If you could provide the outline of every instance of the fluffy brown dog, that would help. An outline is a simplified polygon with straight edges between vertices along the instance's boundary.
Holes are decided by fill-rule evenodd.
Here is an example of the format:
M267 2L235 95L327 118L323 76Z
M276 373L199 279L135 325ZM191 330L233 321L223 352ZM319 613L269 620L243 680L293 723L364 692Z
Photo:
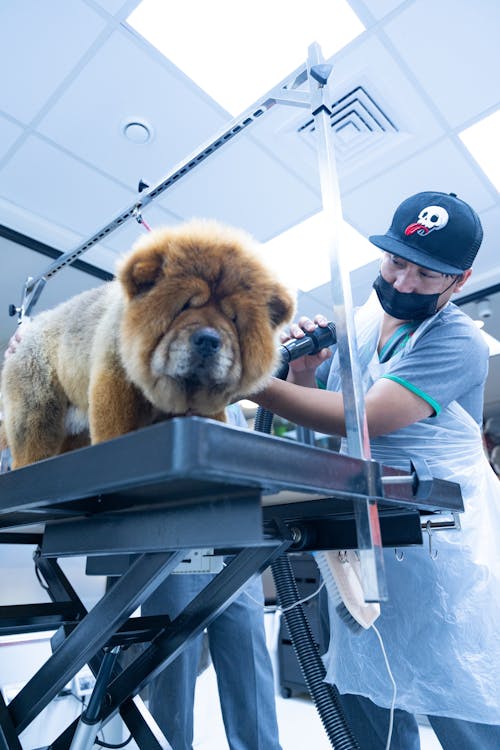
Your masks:
M194 221L178 227L158 230L142 238L122 263L116 280L81 294L42 314L22 328L22 341L4 365L1 388L3 396L5 430L15 468L62 452L68 448L68 436L76 436L78 445L108 440L168 416L194 414L224 421L224 407L239 396L261 389L276 365L278 330L292 317L295 305L289 292L258 259L252 239L243 232L210 221Z

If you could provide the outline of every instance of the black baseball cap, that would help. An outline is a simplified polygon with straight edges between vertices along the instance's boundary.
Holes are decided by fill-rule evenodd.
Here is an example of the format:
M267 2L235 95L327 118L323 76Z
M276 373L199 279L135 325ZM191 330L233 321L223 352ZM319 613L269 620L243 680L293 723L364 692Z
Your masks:
M371 235L368 240L381 249L394 254L424 268L447 274L460 274L471 266L482 242L483 232L479 216L467 203L458 198L455 193L446 193L426 191L412 196L403 201L396 210L390 227L384 235Z

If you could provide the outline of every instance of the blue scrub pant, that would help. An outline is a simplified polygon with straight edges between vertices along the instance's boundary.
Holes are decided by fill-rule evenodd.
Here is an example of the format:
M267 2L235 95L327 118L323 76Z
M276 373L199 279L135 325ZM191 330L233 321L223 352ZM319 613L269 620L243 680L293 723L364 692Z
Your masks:
M385 750L389 725L389 710L381 708L364 696L345 694L340 696L346 719L362 750ZM428 715L428 719L444 750L498 750L500 746L500 726L489 725L448 718ZM390 750L420 750L419 732L417 722L413 715L397 708L394 713L394 722Z
M244 588L259 604L243 593L208 626L209 648L216 674L222 713L227 740L231 750L281 750L275 708L274 680L271 662L265 639L262 583L258 578ZM202 643L201 636L191 642L180 654L149 686L149 709L174 750L192 750L193 732L193 713L195 686ZM142 606L142 614L149 615L166 613L173 619L213 577L209 574L173 574L167 579Z

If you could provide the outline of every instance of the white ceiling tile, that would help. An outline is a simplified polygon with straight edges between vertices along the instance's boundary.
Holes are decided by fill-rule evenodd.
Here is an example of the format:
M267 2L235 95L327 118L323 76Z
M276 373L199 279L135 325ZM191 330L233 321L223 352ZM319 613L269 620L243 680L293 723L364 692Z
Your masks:
M121 254L128 251L139 237L143 236L147 230L145 226L140 224L134 219L130 219L106 237L106 241L99 245L112 251L116 254ZM149 227L153 230L166 226L170 226L179 223L180 219L161 209L156 202L148 205L142 212L142 216Z
M478 176L477 172L458 147L449 139L443 139L424 151L417 154L360 187L344 198L344 215L353 226L365 236L385 232L391 221L394 210L401 201L410 195L425 190L434 190L446 192L454 192L467 201L479 212L493 205L494 199Z
M421 86L452 127L458 127L499 102L498 72L500 68L500 3L496 0L481 0L475 3L468 0L420 0L405 9L384 27L388 37L419 81ZM405 104L410 110L413 102L407 100Z
M81 236L73 232L35 214L32 207L25 208L4 198L0 198L0 214L2 218L2 223L11 229L48 245L56 250L65 251L75 247L81 241Z
M134 200L134 194L122 188L93 170L35 136L30 136L0 172L0 196L45 219L50 220L79 234L88 235L99 229Z
M168 210L187 219L194 217L214 218L245 229L253 234L259 241L265 241L318 211L321 205L319 191L315 192L244 135L236 141L230 142L218 151L214 156L201 163L165 193L165 197L159 199L161 205Z
M473 266L473 274L464 289L465 296L477 290L493 284L500 284L500 266L498 248L498 239L500 236L500 204L491 209L481 212L481 221L484 233L484 238ZM500 315L497 323L500 325Z
M352 298L354 306L360 306L365 302L372 290L373 283L378 274L380 264L380 260L377 259L351 272Z
M180 78L142 48L129 32L120 31L113 34L75 80L72 86L58 101L39 125L39 131L87 161L135 189L141 177L150 184L158 181L179 161L202 142L219 130L225 119L218 107L210 104L208 98L189 82ZM150 142L143 144L134 144L123 135L125 123L138 120L146 122L151 128L153 136Z
M312 319L317 314L324 314L326 317L331 318L332 312L332 300L330 283L329 282L309 292L304 292L298 289L297 296L297 310L295 318L297 319L301 316L305 315Z
M97 4L102 7L105 11L111 14L116 14L122 7L127 6L127 14L131 13L135 6L139 4L140 0L136 0L133 2L130 0L92 0Z
M355 12L359 12L361 19L364 20L367 12L374 18L378 20L382 18L405 2L405 0L349 0L351 6Z
M330 278L325 283L309 292L298 291L297 298L297 318L301 315L306 315L312 318L318 313L322 313L331 319L333 315L333 291ZM352 305L356 307L364 303L371 291L373 282L378 274L379 261L375 260L351 272L350 276ZM341 253L349 254L349 247L340 246Z
M27 124L34 117L91 45L105 26L104 18L80 0L51 0L50 4L33 0L15 0L15 2L0 2L0 54L2 74L2 82L0 88L0 109L8 112L14 117Z
M359 148L356 143L356 136L346 145L335 132L333 139L338 173L342 191L347 192L371 179L392 165L401 161L444 135L445 131L430 108L380 40L372 35L363 35L331 59L332 69L329 86L329 106L343 99L351 92L358 91L357 98L368 103L375 116L392 124L384 133L363 127L359 132ZM253 136L292 170L314 187L318 185L319 179L316 134L304 127L311 119L310 111L279 104L259 120ZM342 121L348 122L351 116L347 108ZM357 109L363 115L363 103Z
M4 117L0 116L0 158L1 160L20 135L24 132L22 128Z

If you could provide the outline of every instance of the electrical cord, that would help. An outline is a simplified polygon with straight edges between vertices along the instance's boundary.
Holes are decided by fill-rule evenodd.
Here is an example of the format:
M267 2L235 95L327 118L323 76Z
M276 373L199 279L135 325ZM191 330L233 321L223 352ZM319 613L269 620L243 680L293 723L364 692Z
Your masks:
M317 596L325 585L324 580L319 587L313 593L286 607L280 607L280 612L284 612L288 611L309 600Z
M374 631L380 643L387 671L393 687L393 695L390 710L390 716L388 734L385 750L389 750L391 742L393 727L394 714L397 691L397 687L389 663L382 638L380 633L376 626L372 623L371 627Z
M309 595L301 599L286 607L277 606L275 610L282 612L288 611L309 600L317 596L325 585L325 581L323 580L319 587L315 591ZM265 604L258 600L253 597L248 591L244 590L243 593L256 604L265 609ZM222 562L223 567L227 566L226 562Z
M317 596L325 585L325 581L322 581L321 585L311 594L290 605L286 607L283 607L279 605L276 608L276 610L282 613L288 611L309 600ZM246 591L244 591L245 595L249 597L253 601L260 606L265 609L265 606Z

